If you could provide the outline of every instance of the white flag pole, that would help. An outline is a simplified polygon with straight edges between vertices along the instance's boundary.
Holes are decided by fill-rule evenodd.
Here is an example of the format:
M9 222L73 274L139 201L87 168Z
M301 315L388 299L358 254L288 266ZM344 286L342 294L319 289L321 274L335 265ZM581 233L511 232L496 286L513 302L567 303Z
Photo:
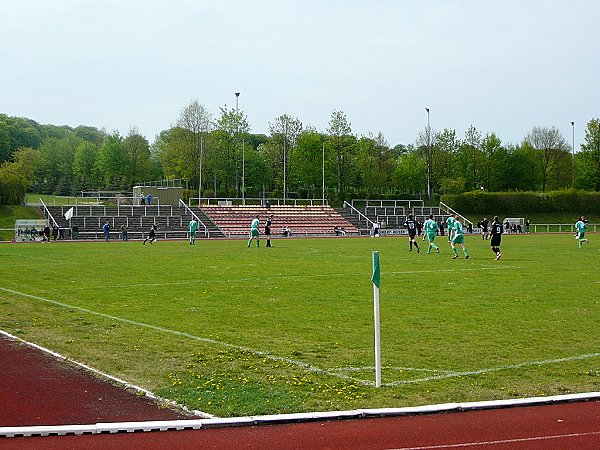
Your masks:
M381 387L381 360L380 337L380 318L379 297L380 275L379 254L377 251L373 251L373 274L372 278L374 294L374 319L375 341L375 384L377 388Z

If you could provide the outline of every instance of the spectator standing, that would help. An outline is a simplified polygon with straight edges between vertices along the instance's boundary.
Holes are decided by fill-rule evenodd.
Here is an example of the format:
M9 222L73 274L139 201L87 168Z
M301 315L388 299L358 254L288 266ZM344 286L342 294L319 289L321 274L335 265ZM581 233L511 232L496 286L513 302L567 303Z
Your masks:
M140 205L145 205L145 198L146 198L143 192L140 195Z
M59 233L59 229L57 225L55 224L54 223L52 230L53 241L56 241Z
M147 204L150 206L152 203L153 198L152 194L149 193L147 196Z
M110 233L110 229L111 227L108 220L107 219L105 223L102 227L102 229L105 235L105 241L107 242L109 241Z
M128 242L128 228L126 224L122 224L121 227L121 235L122 241Z

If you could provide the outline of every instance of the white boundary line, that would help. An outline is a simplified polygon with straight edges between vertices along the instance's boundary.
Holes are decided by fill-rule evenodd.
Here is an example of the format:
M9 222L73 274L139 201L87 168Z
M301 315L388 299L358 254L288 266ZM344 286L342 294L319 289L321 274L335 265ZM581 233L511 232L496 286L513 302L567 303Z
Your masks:
M254 349L208 338L197 336L189 333L173 330L158 326L119 317L56 301L33 295L0 287L1 291L59 306L65 308L75 310L120 322L165 333L188 338L193 340L221 346L232 349L251 353L262 358L267 358L273 361L286 363L314 373L323 374L365 385L370 385L374 383L358 379L345 375L336 373L323 369L317 367L301 361L275 355L268 352Z
M0 287L0 291L4 291L12 294L34 299L66 308L72 309L117 321L165 333L184 337L198 341L217 345L236 350L248 352L262 358L267 358L273 361L286 363L314 373L322 374L368 386L374 386L374 381L361 379L345 375L343 371L354 371L361 368L344 368L322 369L304 362L280 356L267 352L199 336L162 327L106 314L53 300ZM578 360L600 357L600 353L589 353L591 354L578 355L562 358L525 362L517 364L482 369L471 371L456 372L444 370L408 368L406 370L441 372L437 375L407 380L401 380L382 384L382 386L391 387L402 385L419 383L463 376L477 375L537 365L545 365Z
M48 354L56 358L70 363L102 377L117 383L125 387L142 393L147 397L154 400L165 403L193 414L199 417L206 418L213 418L216 416L197 410L192 410L171 400L159 396L146 389L128 382L124 380L106 373L80 362L74 360L37 344L24 340L5 331L0 329L0 334L13 340L19 342Z

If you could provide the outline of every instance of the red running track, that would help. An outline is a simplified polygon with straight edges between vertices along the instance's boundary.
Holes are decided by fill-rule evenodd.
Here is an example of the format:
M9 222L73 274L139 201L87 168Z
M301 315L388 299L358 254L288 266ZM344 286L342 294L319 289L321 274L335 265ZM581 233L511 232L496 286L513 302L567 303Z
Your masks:
M485 450L530 449L600 449L600 400L538 406L427 415L273 425L202 429L198 430L66 436L0 438L0 449L134 449L138 448L185 449L384 449L481 449ZM53 425L152 420L172 420L190 417L182 413L160 408L153 401L135 394L24 344L0 337L0 359L3 363L0 373L0 426Z

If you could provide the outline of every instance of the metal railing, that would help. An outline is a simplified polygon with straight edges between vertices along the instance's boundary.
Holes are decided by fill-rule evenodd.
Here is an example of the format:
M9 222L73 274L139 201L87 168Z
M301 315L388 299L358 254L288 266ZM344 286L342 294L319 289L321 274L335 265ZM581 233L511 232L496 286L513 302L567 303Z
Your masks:
M368 229L368 225L370 225L372 229L373 225L373 221L360 211L351 204L344 200L343 207L344 208L348 207L351 211L359 216L359 225L361 220L365 220Z
M439 206L440 210L444 210L449 214L450 214L454 216L458 216L465 224L471 224L471 226L473 226L473 222L472 222L468 219L462 215L458 213L447 205L440 201Z
M50 225L50 220L51 220L53 225L57 227L59 227L58 223L57 223L46 205L40 197L40 203L42 207L42 212L46 218L46 219Z
M179 199L179 206L184 206L184 207L192 216L204 229L204 233L207 238L209 238L209 231L207 227L194 212L189 207L182 199Z

